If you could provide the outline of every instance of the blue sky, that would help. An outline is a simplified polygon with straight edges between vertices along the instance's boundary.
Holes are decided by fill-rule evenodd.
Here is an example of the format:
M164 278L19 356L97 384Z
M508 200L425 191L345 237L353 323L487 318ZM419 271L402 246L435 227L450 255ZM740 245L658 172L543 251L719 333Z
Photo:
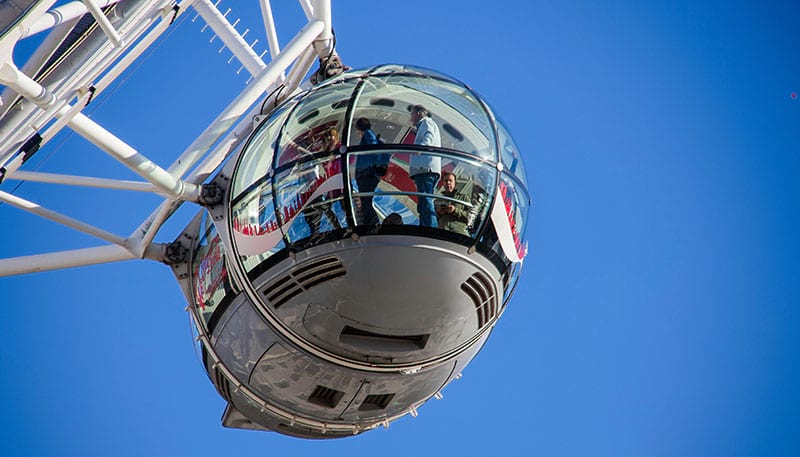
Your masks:
M800 455L800 239L800 102L790 95L800 91L798 4L791 2L674 2L659 6L641 2L497 2L455 1L384 3L335 0L334 23L341 58L354 68L393 61L437 69L469 84L488 100L510 129L525 157L533 200L528 227L529 253L517 292L483 351L443 395L420 408L420 415L351 439L324 442L304 441L273 434L224 429L218 422L224 407L194 353L183 299L167 267L150 262L131 262L0 279L2 295L0 407L6 416L0 434L0 454L33 456L260 455L290 452L294 455L445 455L672 456ZM191 16L108 98L88 107L92 117L165 167L209 123L246 80L219 47ZM155 204L155 200L116 192L69 191L26 182L15 193L119 233L130 233ZM0 257L98 245L94 241L4 205L0 206ZM132 179L131 173L79 138L66 135L32 160L48 171ZM282 43L289 40L304 19L295 2L273 2ZM255 2L227 2L244 27L261 30ZM186 207L157 241L170 241L195 209Z

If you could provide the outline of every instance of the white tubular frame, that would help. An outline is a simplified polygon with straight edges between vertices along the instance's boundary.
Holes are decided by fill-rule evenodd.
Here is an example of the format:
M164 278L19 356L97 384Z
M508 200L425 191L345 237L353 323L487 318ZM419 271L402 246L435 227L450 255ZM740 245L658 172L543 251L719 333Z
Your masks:
M150 183L111 179L88 177L69 175L46 173L23 171L19 170L12 174L8 179L13 180L47 183L110 189L134 191L151 193L156 191L156 187Z
M56 8L39 17L29 28L25 30L23 37L30 36L51 28L74 19L79 18L88 12L86 2L74 1ZM103 0L92 3L99 9L119 2L121 0Z
M130 0L128 14L113 24L102 10L121 0L84 0L67 3L51 10L54 0L43 0L0 39L0 84L6 86L1 99L0 119L4 125L0 129L0 168L4 181L28 181L61 185L153 193L164 197L162 203L128 236L117 235L51 210L18 196L0 190L0 201L107 242L105 246L0 259L0 277L36 272L144 258L163 261L165 245L152 243L157 233L183 201L199 201L204 181L251 132L253 116L260 114L260 105L266 95L282 84L284 97L295 90L311 68L315 56L324 58L332 51L330 0L298 0L309 21L281 51L269 0L259 0L271 61L267 65L253 49L257 40L249 44L244 37L227 18L210 0L184 0L175 6L173 0ZM183 14L191 5L252 77L242 91L169 167L162 168L82 112L92 93L96 95L111 84L126 69L148 50L179 15ZM70 128L143 178L145 182L28 171L24 169L25 153L19 149L32 133L39 131L43 148L64 127ZM106 41L81 60L76 71L53 84L32 79L26 72L35 73L71 25L87 13L91 13L104 33ZM47 30L53 31L21 71L13 61L13 50L19 40ZM9 112L17 94L23 97L20 112Z
M93 0L82 0L82 1L95 19L100 27L115 46L120 47L124 44L122 38L105 15L98 4Z

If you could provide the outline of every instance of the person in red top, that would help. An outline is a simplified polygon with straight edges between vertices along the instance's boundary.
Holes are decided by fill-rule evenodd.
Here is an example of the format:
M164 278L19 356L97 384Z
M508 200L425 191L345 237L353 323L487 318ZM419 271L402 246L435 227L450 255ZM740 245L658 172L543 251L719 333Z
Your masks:
M322 139L323 143L321 150L322 151L333 153L338 152L341 146L341 143L337 129L333 127L325 131Z
M311 236L318 235L323 217L327 218L333 229L338 229L342 228L339 220L332 206L334 202L329 202L325 200L334 199L341 196L341 191L333 191L320 197L313 202L309 202L307 207L303 211L304 216L311 232ZM324 132L322 138L322 146L319 152L338 153L341 143L337 129L332 127Z

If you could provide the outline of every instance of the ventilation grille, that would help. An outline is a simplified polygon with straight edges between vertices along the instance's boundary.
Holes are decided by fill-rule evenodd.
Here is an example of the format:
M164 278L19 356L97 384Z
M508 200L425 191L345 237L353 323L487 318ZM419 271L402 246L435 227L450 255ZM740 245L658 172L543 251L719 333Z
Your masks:
M328 408L335 408L343 396L344 392L318 385L307 401L311 403Z
M473 302L476 308L478 323L478 328L482 328L496 316L497 312L497 301L493 291L492 283L486 276L479 273L475 273L462 284L460 288L468 295Z
M339 339L341 342L361 347L365 350L374 350L387 352L403 352L424 349L431 334L407 335L388 335L375 333L349 326L344 326L340 334Z
M364 411L368 411L383 410L388 406L395 395L394 392L390 394L382 394L368 395L359 407L359 410Z
M231 401L231 390L229 381L220 371L216 369L212 369L214 376L215 383L218 391L223 398L230 403Z
M276 309L303 291L311 288L321 283L346 275L346 271L340 259L336 257L330 257L307 263L296 268L288 274L278 278L265 288L262 292L270 304Z

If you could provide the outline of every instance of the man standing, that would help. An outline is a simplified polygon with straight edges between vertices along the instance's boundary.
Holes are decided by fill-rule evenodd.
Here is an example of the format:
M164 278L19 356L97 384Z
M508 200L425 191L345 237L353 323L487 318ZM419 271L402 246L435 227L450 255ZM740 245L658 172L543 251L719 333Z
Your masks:
M380 178L377 173L376 154L364 155L358 157L356 168L356 181L359 192L370 194L359 197L362 220L357 222L367 225L376 225L380 222L378 216L373 206L373 194L380 181ZM361 133L361 139L359 145L374 145L379 144L377 136L371 128L371 122L366 118L361 118L357 119L356 126L357 131Z
M419 216L420 226L429 227L437 227L438 225L432 196L441 173L441 157L426 154L412 153L409 163L409 175L414 182L418 192L428 195L418 195L417 209ZM411 108L410 121L416 128L415 144L436 147L441 147L441 138L438 126L431 117L427 109L421 105L416 105Z
M469 209L464 204L456 203L451 200L442 200L437 203L436 213L438 218L439 228L464 235L468 235L467 228L467 224L470 213ZM469 201L472 197L472 187L469 182L457 186L457 180L454 173L444 173L442 176L442 195L451 198L462 201Z

